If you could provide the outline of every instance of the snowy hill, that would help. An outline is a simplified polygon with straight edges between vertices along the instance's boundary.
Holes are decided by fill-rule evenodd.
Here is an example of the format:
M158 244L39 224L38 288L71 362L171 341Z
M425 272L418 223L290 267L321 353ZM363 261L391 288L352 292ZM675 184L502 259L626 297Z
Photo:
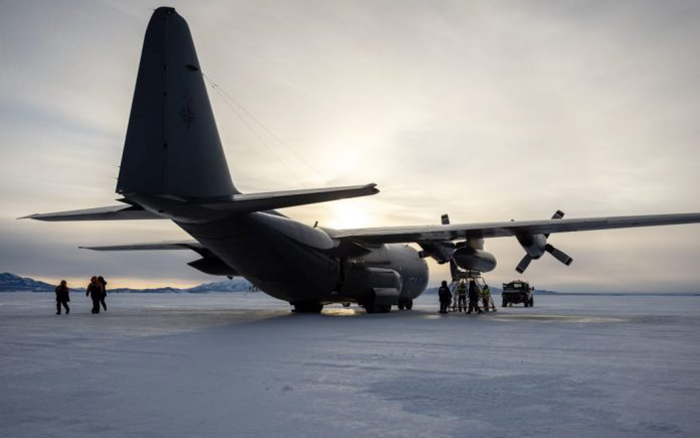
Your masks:
M30 278L25 278L9 273L2 273L0 276L0 292L30 291L35 292L54 292L55 286L39 281L34 280Z
M146 289L142 289L120 288L110 289L108 284L108 293L149 293L154 294L177 293L182 293L187 291L181 289L169 287L158 288Z
M207 283L184 290L185 292L194 293L221 292L232 292L251 291L252 284L243 278L234 278L230 280L217 282Z
M198 293L221 292L248 292L252 290L252 285L246 280L242 278L236 278L229 280L202 284L188 289L181 289L170 287L147 289L138 289L124 288L110 289L108 283L108 293L150 293L154 294L177 293ZM21 277L10 273L2 273L0 276L0 292L54 292L55 286L46 283L28 278Z
M133 289L127 288L109 289L109 293L152 293L156 294L161 293L199 293L222 292L248 292L252 290L252 284L243 278L235 278L230 280L202 284L191 288L181 289L169 287L150 289Z

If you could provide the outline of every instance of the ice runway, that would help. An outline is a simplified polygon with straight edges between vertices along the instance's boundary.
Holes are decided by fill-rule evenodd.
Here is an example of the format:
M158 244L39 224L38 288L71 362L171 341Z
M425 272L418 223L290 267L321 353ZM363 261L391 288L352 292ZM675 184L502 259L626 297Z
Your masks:
M437 315L434 296L421 297L414 311L372 315L333 305L321 315L291 315L288 305L259 294L110 295L108 313L91 316L89 299L73 293L71 315L56 316L51 294L3 293L0 297L0 436L6 437L298 437L432 437L455 436L494 437L697 437L700 429L700 297L579 297L537 296L535 308L507 308L494 315Z

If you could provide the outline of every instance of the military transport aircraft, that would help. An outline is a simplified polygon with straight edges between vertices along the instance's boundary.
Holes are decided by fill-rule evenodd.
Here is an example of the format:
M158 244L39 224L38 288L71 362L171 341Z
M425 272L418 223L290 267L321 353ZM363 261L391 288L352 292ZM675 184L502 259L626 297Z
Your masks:
M388 312L393 304L411 309L413 300L425 290L428 282L427 256L467 271L488 272L496 267L496 258L484 250L484 239L514 235L527 253L516 269L522 273L532 260L538 259L547 252L564 264L570 264L573 259L547 242L550 233L695 223L700 222L700 213L577 219L565 219L559 211L550 220L518 221L472 224L450 224L445 216L441 225L390 227L338 230L301 224L279 213L274 209L377 194L376 184L328 188L247 194L239 193L232 182L209 101L201 68L187 23L172 7L160 7L153 14L146 32L116 190L122 205L82 210L32 215L27 218L48 221L68 221L170 219L196 239L189 241L90 247L94 250L192 250L202 257L188 264L206 274L244 277L267 294L290 303L300 312L320 312L324 304L340 302L357 302L369 312ZM412 248L408 243L420 245L422 252Z

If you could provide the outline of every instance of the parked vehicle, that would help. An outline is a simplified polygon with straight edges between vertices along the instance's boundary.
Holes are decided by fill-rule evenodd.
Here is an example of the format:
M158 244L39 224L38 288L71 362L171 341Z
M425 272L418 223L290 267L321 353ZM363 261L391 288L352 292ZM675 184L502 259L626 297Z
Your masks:
M519 280L517 280L503 285L502 300L502 307L506 307L510 304L524 304L524 307L532 307L534 304L534 298L532 292L534 289L526 282Z

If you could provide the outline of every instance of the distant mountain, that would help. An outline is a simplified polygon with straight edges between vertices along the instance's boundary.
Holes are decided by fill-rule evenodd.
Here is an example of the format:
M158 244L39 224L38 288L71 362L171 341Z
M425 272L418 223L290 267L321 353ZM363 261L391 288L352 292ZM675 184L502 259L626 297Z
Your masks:
M202 284L191 288L181 289L169 287L146 289L118 288L114 289L108 289L108 293L151 293L155 294L168 293L198 293L221 292L247 292L253 290L251 283L242 278L235 278L230 280ZM53 292L56 286L29 278L25 278L9 273L0 274L0 292Z
M181 289L169 287L150 289L133 289L127 288L109 289L109 293L200 293L223 292L248 292L253 290L252 284L243 278L234 278L234 279L217 282L206 283L190 288Z
M56 286L39 281L34 280L30 278L25 278L9 273L2 273L0 276L0 292L30 291L33 292L53 292Z
M108 286L108 293L151 293L155 294L174 293L182 293L186 291L181 289L169 287L160 288L142 289L121 288L111 289Z
M243 278L235 278L230 280L202 284L191 288L182 289L169 287L148 289L136 289L126 288L108 289L108 293L151 293L155 294L166 293L200 293L223 292L247 292L252 290L252 284Z
M220 292L236 292L251 291L253 288L251 283L243 278L235 277L233 279L225 281L207 283L184 290L184 292L195 293Z

